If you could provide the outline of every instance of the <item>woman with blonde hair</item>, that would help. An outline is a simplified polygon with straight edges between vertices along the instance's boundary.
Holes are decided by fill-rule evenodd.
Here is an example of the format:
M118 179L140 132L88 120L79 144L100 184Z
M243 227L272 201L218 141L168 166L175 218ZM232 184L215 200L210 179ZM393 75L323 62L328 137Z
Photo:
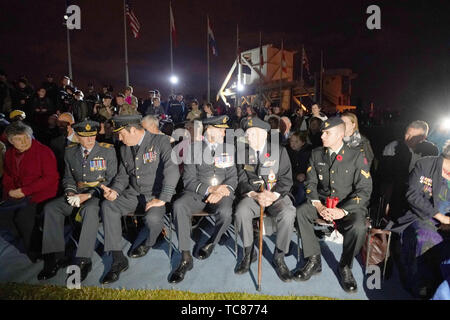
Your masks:
M358 147L362 148L365 153L365 155L370 167L372 162L374 158L374 153L369 140L364 136L360 134L359 129L358 120L357 116L353 113L349 112L346 112L341 115L341 118L344 122L346 127L345 132L344 142L350 147L354 148L358 148Z

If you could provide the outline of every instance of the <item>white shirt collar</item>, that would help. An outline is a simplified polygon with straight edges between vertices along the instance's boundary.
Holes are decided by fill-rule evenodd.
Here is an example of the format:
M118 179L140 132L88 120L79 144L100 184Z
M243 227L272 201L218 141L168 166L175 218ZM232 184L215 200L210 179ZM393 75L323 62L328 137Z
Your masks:
M144 131L144 133L138 143L137 146L140 146L144 138L146 133Z

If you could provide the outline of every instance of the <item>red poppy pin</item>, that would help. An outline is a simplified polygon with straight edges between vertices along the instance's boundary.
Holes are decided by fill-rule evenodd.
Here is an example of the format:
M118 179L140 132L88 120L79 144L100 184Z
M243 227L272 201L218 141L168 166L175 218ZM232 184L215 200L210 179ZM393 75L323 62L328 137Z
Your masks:
M367 165L368 165L368 161L367 158L364 158L364 164Z
M336 158L337 161L342 161L343 157L341 155L337 155Z
M270 156L269 152L268 154L267 152L265 155L266 158L269 158Z

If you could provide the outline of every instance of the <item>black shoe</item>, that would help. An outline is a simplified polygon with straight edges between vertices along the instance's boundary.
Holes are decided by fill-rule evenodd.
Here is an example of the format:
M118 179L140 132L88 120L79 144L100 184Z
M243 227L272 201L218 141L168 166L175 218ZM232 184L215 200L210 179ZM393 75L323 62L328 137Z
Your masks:
M89 259L89 261L82 261L77 264L80 268L81 276L81 282L85 280L87 276L92 269L92 263Z
M43 258L41 253L37 252L28 252L27 255L31 262L34 263L38 262L38 260L42 260Z
M321 260L320 255L314 255L310 257L309 257L306 264L300 269L294 272L293 277L294 280L299 281L306 281L310 279L312 275L316 274L321 272Z
M111 269L105 276L101 282L99 283L104 284L109 284L114 282L118 280L121 272L123 272L127 270L129 266L128 261L126 258L117 262L113 262Z
M338 270L339 278L341 286L343 287L344 291L351 293L356 292L357 290L357 284L354 278L350 268L348 266L340 267L339 265Z
M69 260L66 258L62 258L55 262L54 261L50 261L44 262L44 267L42 271L37 276L38 280L47 280L53 278L57 273L59 269L67 267L69 264Z
M169 283L177 283L181 282L184 278L186 273L193 268L193 259L189 259L187 260L181 260L179 265L169 278Z
M215 246L213 243L208 243L210 244L207 244L199 250L198 258L202 260L206 259L210 256L213 251Z
M280 257L278 258L274 258L272 262L275 268L275 270L280 279L284 282L290 282L292 279L292 275L286 264L285 265L284 257Z
M235 270L235 274L243 274L249 271L251 263L255 262L257 259L257 255L254 249L251 250L251 256L250 254L245 254L243 258L237 266Z
M144 256L147 254L151 247L143 244L140 245L128 253L128 256L132 258L139 258Z

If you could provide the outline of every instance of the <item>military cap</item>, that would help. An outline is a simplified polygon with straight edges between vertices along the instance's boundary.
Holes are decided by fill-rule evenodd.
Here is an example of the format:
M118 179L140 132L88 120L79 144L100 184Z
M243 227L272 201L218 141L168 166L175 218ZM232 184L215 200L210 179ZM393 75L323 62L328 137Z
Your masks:
M21 119L25 119L26 117L26 115L24 111L20 110L14 110L10 112L9 117L12 120L17 117L19 116L23 118Z
M135 124L140 124L142 119L142 115L119 115L121 116L116 116L112 118L113 130L113 132L118 132L124 128L128 125Z
M229 128L228 124L227 123L229 119L230 118L226 115L221 115L223 116L216 116L204 119L202 122L203 125L211 125L217 128Z
M97 135L100 125L98 122L90 120L84 120L82 121L77 123L72 126L72 127L77 134L78 135L82 137L89 137Z
M333 127L337 126L341 124L344 124L343 120L339 117L331 117L323 122L321 128L322 132L323 130L327 130Z
M245 120L246 121L241 122L242 124L242 128L243 130L247 130L251 128L259 128L264 130L268 132L271 128L270 124L262 120L255 116L256 117L250 117Z

